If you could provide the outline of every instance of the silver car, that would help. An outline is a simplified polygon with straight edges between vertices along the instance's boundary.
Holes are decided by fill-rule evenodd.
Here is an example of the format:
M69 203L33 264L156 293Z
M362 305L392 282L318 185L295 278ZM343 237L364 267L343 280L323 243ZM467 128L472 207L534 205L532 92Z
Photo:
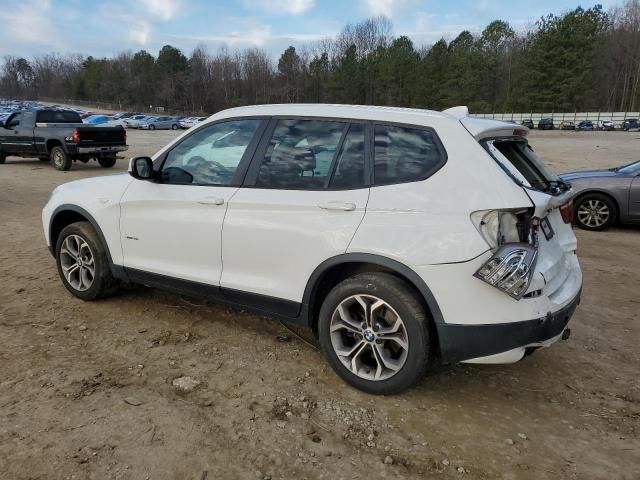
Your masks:
M576 225L586 230L603 230L609 228L618 220L622 223L633 223L640 224L640 160L627 165L606 170L571 172L560 175L562 180L571 184L575 192L574 201L574 216Z
M127 119L125 119L125 124L127 128L131 128L135 129L140 127L141 123L150 118L146 115L139 114L141 115L134 115L134 116Z
M168 129L177 130L179 127L179 122L175 118L167 116L162 116L160 117L149 117L141 122L139 128L144 129L152 130L161 129Z

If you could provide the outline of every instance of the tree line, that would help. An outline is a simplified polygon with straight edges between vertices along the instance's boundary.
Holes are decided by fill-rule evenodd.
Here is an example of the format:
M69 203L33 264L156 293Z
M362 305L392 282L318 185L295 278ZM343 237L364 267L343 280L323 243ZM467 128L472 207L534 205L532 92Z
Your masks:
M390 105L436 109L467 104L474 113L521 111L636 111L640 109L640 0L628 0L623 4L606 12L599 4L589 9L577 8L559 15L550 14L541 18L529 30L517 31L505 21L495 20L479 33L464 31L451 41L442 39L429 46L417 46L406 36L394 37L389 19L379 17L348 25L334 38L288 47L275 62L266 51L256 48L232 51L224 47L212 54L202 45L187 56L175 46L165 45L155 57L147 51L124 52L110 58L76 55L45 54L29 59L6 55L0 73L0 97L29 99L51 98L106 102L124 105L139 110L160 106L172 111L212 113L228 107L263 103L310 102Z

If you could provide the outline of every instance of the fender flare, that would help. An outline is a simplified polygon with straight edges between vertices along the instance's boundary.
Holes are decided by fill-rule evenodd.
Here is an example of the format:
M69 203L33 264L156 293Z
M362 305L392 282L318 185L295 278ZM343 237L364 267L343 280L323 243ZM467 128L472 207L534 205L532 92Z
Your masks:
M393 271L407 279L421 294L431 314L433 321L437 325L445 323L441 310L431 290L420 276L413 270L404 264L386 257L374 254L364 253L345 253L330 258L322 262L313 272L309 278L303 294L303 301L304 315L310 326L311 320L311 302L319 286L322 276L330 269L340 264L353 263L367 263L381 266Z
M105 249L110 269L114 277L122 279L126 279L126 275L124 267L114 264L112 258L107 241L102 231L94 217L85 209L76 205L70 204L62 204L55 208L50 217L49 222L49 239L51 244L50 248L51 252L55 259L55 249L56 247L53 241L53 229L54 221L57 215L65 211L71 211L84 217L92 226L96 232L102 244Z

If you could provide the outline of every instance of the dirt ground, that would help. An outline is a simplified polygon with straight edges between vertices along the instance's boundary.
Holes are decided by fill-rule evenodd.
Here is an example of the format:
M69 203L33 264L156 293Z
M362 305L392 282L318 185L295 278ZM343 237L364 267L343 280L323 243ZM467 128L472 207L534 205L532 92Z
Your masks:
M391 397L372 397L346 386L329 368L313 342L302 341L277 322L223 307L210 305L147 288L129 288L108 300L86 303L72 297L62 286L43 238L40 213L53 187L66 181L108 173L93 163L62 173L37 160L9 159L0 168L0 479L343 479L372 478L573 479L640 479L640 228L620 227L605 233L577 232L585 282L582 301L572 321L572 337L510 366L457 366L428 377L407 393ZM538 153L558 171L617 165L640 158L640 133L533 132L531 140ZM175 136L175 132L133 132L129 134L130 155L151 154ZM171 381L186 374L201 383L190 393L178 394ZM126 170L124 159L113 170Z

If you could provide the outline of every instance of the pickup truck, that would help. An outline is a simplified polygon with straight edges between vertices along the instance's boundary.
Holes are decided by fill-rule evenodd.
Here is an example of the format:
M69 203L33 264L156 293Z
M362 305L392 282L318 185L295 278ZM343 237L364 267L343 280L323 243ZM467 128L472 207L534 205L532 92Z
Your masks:
M87 162L92 159L97 160L101 167L108 168L115 166L117 153L128 149L126 142L126 130L120 126L104 127L83 124L78 112L52 109L37 110L16 112L7 117L0 131L0 164L4 163L7 156L15 156L31 158L37 157L42 161L50 161L57 170L63 171L70 170L73 161Z

